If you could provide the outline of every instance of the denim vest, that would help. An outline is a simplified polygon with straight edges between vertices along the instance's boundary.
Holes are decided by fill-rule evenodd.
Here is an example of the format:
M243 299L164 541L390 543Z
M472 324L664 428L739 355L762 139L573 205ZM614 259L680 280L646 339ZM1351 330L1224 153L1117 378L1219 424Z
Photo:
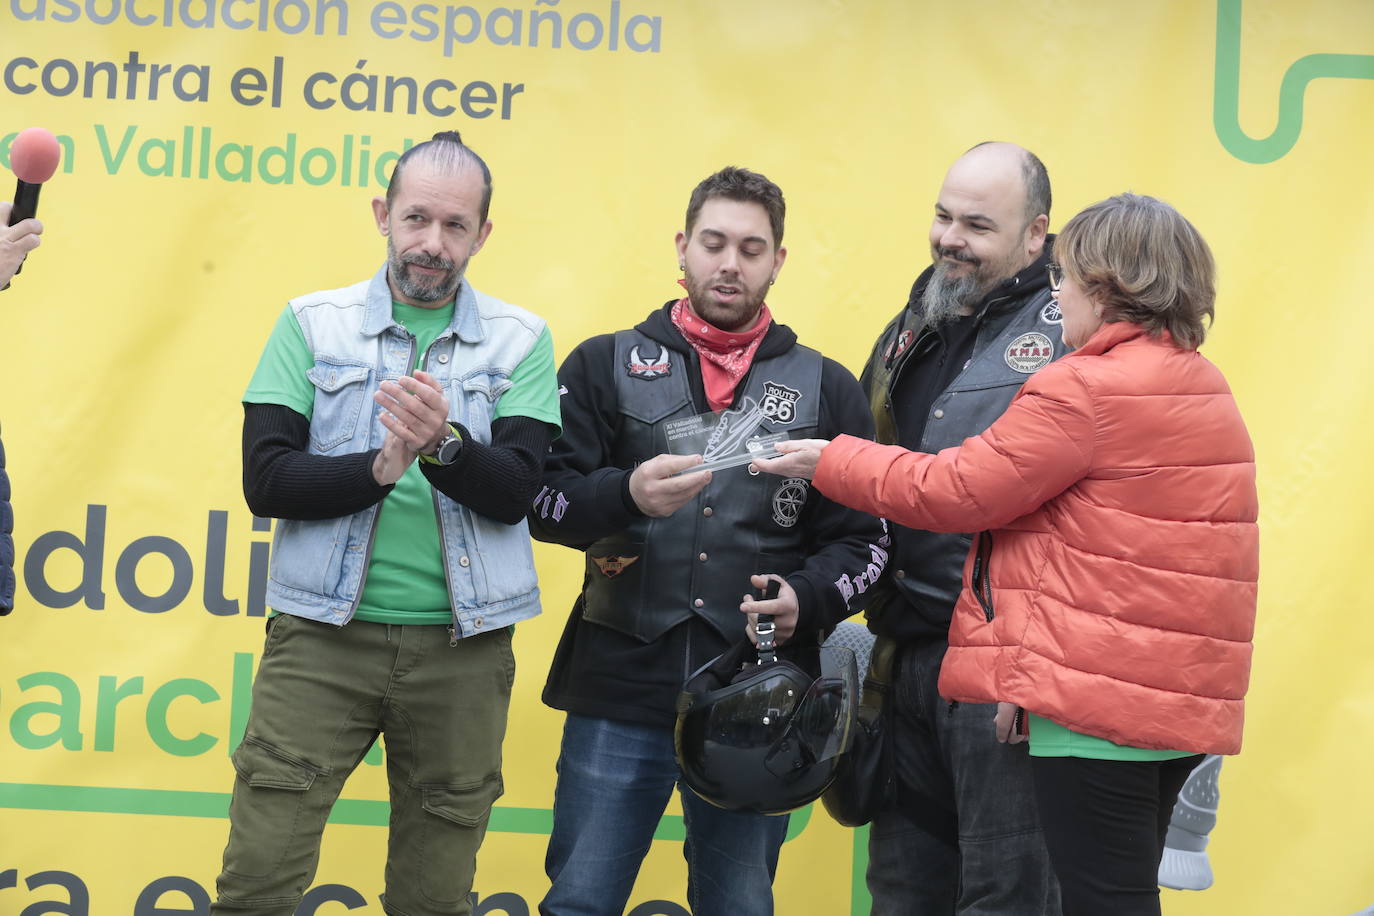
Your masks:
M385 266L371 279L346 288L312 293L289 302L316 362L307 375L315 388L308 451L318 455L346 455L381 447L385 434L373 396L383 380L394 380L410 371L415 338L392 319L391 296ZM524 310L478 292L465 280L460 286L452 323L420 357L417 367L434 375L448 395L450 419L463 424L473 440L490 444L492 412L501 394L511 386L511 374L532 348L546 325L542 319ZM539 594L526 521L510 526L475 513L433 490L456 636L469 636L506 626L540 613ZM274 536L267 600L275 610L334 625L345 625L356 611L371 554L381 502L357 513L326 520L279 520Z

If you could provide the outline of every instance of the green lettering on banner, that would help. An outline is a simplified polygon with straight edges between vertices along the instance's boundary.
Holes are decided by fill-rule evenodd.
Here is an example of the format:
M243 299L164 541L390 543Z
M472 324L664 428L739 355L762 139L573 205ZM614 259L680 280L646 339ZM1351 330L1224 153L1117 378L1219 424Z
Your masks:
M61 701L34 700L19 707L10 719L10 732L17 745L32 750L45 748L60 742L65 749L74 751L82 749L82 735L80 729L80 689L72 678L56 672L37 672L20 678L17 682L22 692L42 685L56 689ZM58 722L53 730L42 733L35 731L32 722L36 716L54 715Z
M1242 0L1217 0L1217 15L1214 90L1214 128L1221 143L1235 157L1248 163L1261 164L1276 161L1288 153L1296 143L1302 130L1303 105L1307 84L1319 78L1374 79L1374 55L1332 54L1311 54L1300 58L1291 65L1284 75L1280 88L1277 123L1272 133L1263 139L1251 138L1239 124L1240 45Z
M230 755L242 741L246 729L251 701L251 692L254 673L252 653L234 653L231 685L231 712L227 750Z
M130 696L139 695L143 693L143 680L141 676L129 679L120 684L115 676L101 676L97 693L97 708L94 731L94 750L107 752L115 750L116 710L119 703Z
M221 696L206 682L188 678L178 678L165 683L152 694L147 705L146 720L149 735L157 746L168 753L178 756L194 756L207 752L219 739L202 732L191 738L180 738L173 734L168 723L168 711L173 700L182 696L189 696L204 704L217 701Z

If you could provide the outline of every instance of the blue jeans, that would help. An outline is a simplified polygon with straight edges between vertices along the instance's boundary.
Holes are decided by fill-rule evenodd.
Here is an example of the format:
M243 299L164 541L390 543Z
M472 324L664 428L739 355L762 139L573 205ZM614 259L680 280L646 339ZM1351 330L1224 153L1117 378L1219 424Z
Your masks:
M893 738L898 779L898 806L875 817L870 831L868 885L873 901L872 916L994 916L1057 916L1060 912L1059 892L1042 835L1026 745L1003 745L994 740L994 704L949 704L938 696L937 680L946 645L941 641L900 647L895 666Z
M643 859L680 774L674 754L672 729L568 714L558 764L553 827L546 857L546 871L553 885L539 907L541 916L622 916ZM684 854L688 867L688 903L694 916L769 916L773 913L772 886L780 847L786 836L788 817L729 812L714 806L679 786L686 829Z

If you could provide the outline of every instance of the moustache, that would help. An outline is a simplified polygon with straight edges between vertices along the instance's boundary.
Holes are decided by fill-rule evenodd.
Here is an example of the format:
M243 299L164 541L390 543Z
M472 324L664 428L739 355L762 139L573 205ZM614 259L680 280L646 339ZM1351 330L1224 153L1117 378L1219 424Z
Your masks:
M947 258L975 265L981 264L981 260L970 253L964 250L944 248L935 248L937 258Z
M447 259L436 256L422 255L410 255L402 257L402 263L409 265L414 265L432 269L453 270L455 265Z

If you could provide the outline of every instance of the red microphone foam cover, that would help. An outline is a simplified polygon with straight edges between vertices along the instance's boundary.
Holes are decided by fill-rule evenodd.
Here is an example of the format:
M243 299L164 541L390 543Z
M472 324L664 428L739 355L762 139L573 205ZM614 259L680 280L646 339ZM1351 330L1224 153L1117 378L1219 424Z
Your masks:
M32 127L20 131L10 146L11 170L19 180L31 184L40 184L50 179L57 169L60 157L60 147L56 138L49 130L39 127Z

